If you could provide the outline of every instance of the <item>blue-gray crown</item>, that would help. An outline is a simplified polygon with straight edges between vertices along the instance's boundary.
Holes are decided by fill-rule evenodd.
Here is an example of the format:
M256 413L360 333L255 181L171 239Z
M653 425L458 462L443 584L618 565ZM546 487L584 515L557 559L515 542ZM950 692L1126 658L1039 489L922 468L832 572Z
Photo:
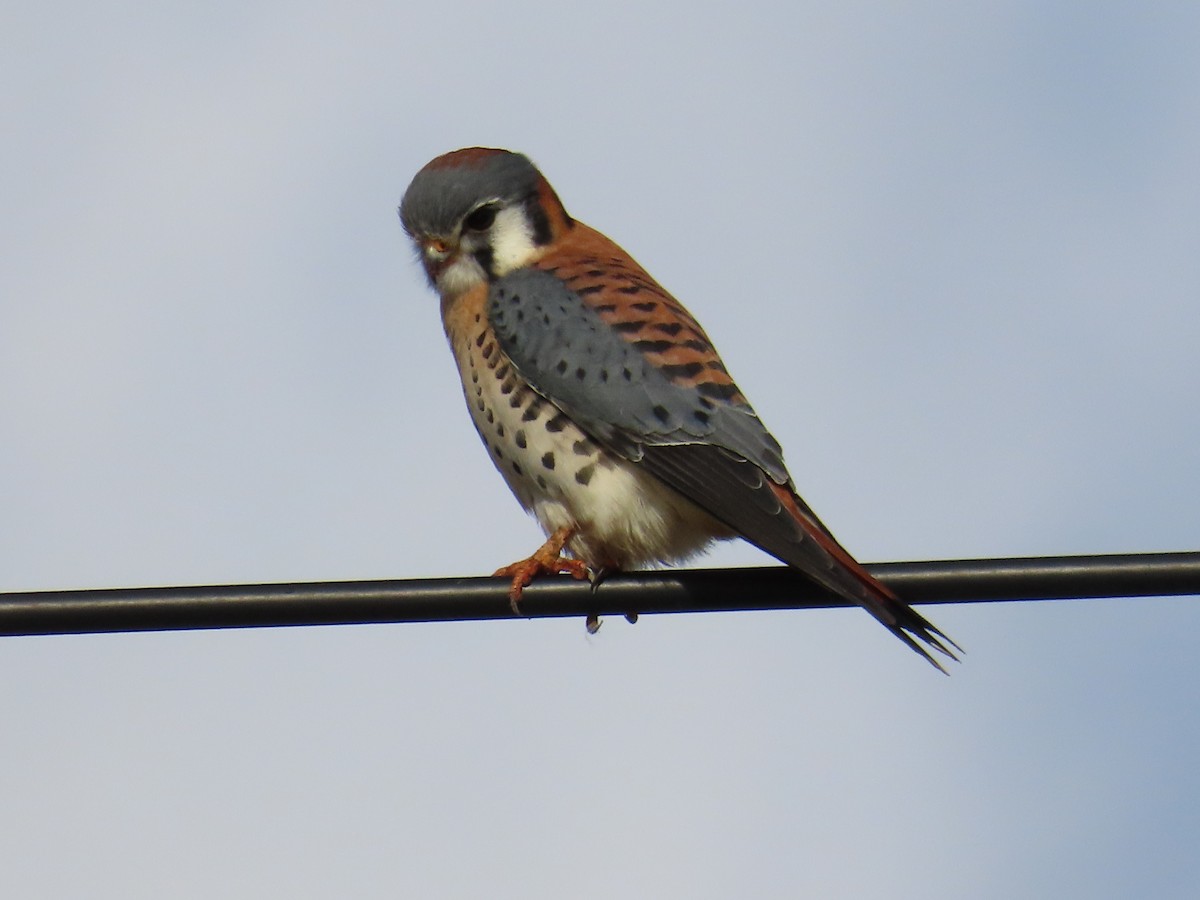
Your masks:
M454 232L463 218L482 204L492 201L510 204L524 201L536 193L540 174L530 160L523 155L504 150L481 148L466 148L437 157L418 172L406 191L399 210L403 226L410 235L448 235Z

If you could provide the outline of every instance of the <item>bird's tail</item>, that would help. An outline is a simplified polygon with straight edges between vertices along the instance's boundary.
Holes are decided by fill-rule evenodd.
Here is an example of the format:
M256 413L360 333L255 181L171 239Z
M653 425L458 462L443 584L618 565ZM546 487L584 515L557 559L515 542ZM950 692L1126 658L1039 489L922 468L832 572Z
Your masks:
M955 651L962 653L962 648L875 578L844 549L823 524L788 486L772 485L776 495L831 563L817 572L810 563L803 570L831 592L862 606L902 641L943 673L948 674L940 661L929 651L933 650L952 660L959 661Z

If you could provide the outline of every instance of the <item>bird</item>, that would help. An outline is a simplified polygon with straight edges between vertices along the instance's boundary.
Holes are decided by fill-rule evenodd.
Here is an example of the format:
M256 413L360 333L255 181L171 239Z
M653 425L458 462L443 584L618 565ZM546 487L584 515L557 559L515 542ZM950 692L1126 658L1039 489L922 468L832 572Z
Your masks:
M517 614L522 591L537 575L555 573L582 579L619 571L686 561L719 540L743 537L834 595L863 607L908 646L945 673L932 651L956 661L961 648L858 564L800 496L785 465L781 449L732 378L699 321L619 245L569 214L557 193L527 155L497 148L469 147L438 155L417 172L403 195L398 214L439 303L443 327L456 362L471 420L498 470L522 507L534 516L548 538L532 555L494 573L511 581L508 597Z

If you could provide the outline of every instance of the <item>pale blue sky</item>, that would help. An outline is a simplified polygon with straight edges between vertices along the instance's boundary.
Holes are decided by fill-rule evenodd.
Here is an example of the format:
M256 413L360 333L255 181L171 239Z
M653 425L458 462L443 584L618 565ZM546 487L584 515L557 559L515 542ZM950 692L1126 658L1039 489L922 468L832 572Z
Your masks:
M563 4L214 4L189 10L104 2L45 4L10 13L0 35L3 216L0 309L0 590L481 574L529 552L539 541L472 434L431 295L404 241L394 210L412 174L433 155L468 144L506 146L534 157L575 215L621 242L703 321L735 376L783 445L800 491L859 558L877 560L1195 549L1200 546L1200 252L1200 12L1174 4L925 3L887 12L874 5L620 3L579 9ZM812 897L833 898L1193 897L1200 878L1195 598L935 608L930 615L969 652L944 680L860 611L649 617L586 637L581 621L555 621L2 639L0 890L6 897ZM730 544L707 558L712 565L767 563L754 548Z

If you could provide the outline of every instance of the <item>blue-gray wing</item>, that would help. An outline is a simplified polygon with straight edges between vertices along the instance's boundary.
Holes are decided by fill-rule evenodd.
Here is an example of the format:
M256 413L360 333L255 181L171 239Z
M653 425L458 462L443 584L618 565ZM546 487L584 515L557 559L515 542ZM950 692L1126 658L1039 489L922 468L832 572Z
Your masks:
M489 295L488 317L501 347L525 379L600 442L629 459L641 462L648 447L697 444L721 448L761 469L780 485L789 482L779 446L748 404L711 397L691 385L676 383L645 355L636 342L618 332L583 298L556 276L533 268L506 275L494 284Z
M645 275L628 269L604 271L596 259L593 269L580 273L525 269L499 279L489 291L487 314L499 345L525 380L603 446L640 466L756 545L797 569L833 593L863 605L904 642L937 666L926 645L954 658L942 640L945 636L856 563L796 493L783 463L780 447L729 378L702 330L682 307ZM722 374L719 380L704 381L707 366Z
M644 339L630 329L617 330L588 302L594 295L580 295L553 273L526 268L499 279L490 290L487 314L500 346L524 379L597 441L619 455L641 465L752 542L785 561L807 568L836 568L804 535L804 529L784 507L770 484L785 486L794 496L779 445L736 389L720 394L669 378L670 365L656 364L640 349ZM798 496L794 501L817 528L829 532Z

